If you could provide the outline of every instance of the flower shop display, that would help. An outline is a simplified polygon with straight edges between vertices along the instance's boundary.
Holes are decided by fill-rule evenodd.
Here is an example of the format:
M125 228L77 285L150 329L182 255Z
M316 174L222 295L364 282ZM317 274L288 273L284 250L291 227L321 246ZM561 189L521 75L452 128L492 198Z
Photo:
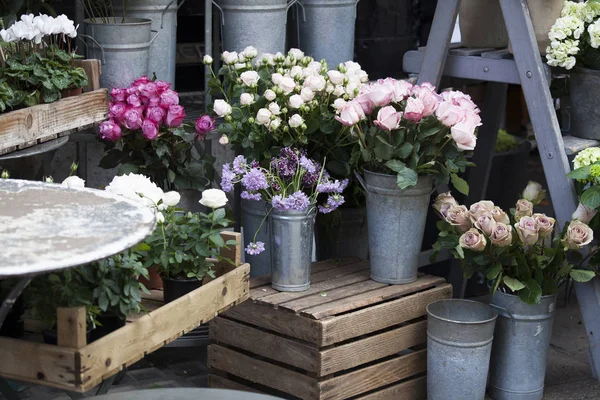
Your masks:
M470 165L465 156L465 151L474 150L476 143L475 129L481 124L479 110L467 95L457 91L449 91L438 95L430 84L414 86L408 82L388 78L363 85L355 98L347 102L339 102L337 120L350 127L355 141L353 157L364 160L364 179L356 172L367 193L367 212L371 268L371 278L382 283L401 284L413 282L417 279L418 258L420 253L433 179L440 183L451 183L462 193L468 193L468 184L459 175Z
M439 238L433 247L436 252L442 249L449 250L460 262L466 278L478 273L489 282L492 295L490 305L498 311L499 317L496 326L490 371L490 395L496 399L509 399L517 393L537 399L542 399L547 353L551 336L553 316L558 288L570 278L578 282L590 281L596 275L593 271L582 268L584 261L579 251L593 241L593 232L588 225L577 219L570 221L563 231L553 235L556 220L543 214L534 212L534 208L544 197L545 193L539 183L529 182L510 215L490 201L480 201L469 206L459 205L449 192L439 195L433 206L441 219L438 224Z
M269 205L262 223L269 219L270 244L255 239L261 227L256 230L254 239L246 247L246 254L256 255L268 250L271 256L271 279L273 288L280 291L301 291L309 289L312 258L312 249L314 222L317 211L323 213L330 213L345 202L342 193L348 184L347 180L333 180L320 163L307 157L304 151L287 147L282 149L277 157L273 157L268 167L261 167L256 159L250 162L243 156L237 156L233 163L224 165L221 186L227 192L232 191L235 184L241 183L243 190L241 195L245 200L258 201L264 200ZM320 196L324 201L317 205Z
M570 82L571 114L571 134L575 136L590 139L600 139L596 128L600 122L600 113L593 105L600 99L597 94L600 89L600 49L600 4L594 0L589 0L582 3L566 1L560 17L554 23L548 35L550 42L546 55L548 66L564 68L569 71Z
M194 125L182 122L186 116L184 107L179 105L178 93L170 89L170 84L164 81L153 81L144 76L137 79L128 88L112 88L109 118L100 125L99 137L106 142L106 152L99 165L104 168L113 168L119 165L119 173L140 173L149 177L164 190L175 190L192 195L208 186L213 177L213 158L209 154L201 156L195 146L200 141L214 128L214 122L208 115L197 119Z

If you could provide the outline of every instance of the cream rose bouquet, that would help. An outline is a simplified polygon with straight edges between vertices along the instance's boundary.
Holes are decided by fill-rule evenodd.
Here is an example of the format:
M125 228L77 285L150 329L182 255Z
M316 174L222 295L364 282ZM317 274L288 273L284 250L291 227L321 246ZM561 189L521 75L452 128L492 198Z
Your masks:
M492 293L497 290L518 295L527 304L539 304L541 296L556 293L559 287L570 278L578 282L590 281L596 275L593 271L576 268L571 260L577 260L581 266L584 262L579 250L589 245L593 239L593 231L582 221L575 219L568 224L561 234L553 236L555 220L541 213L534 213L534 208L544 197L544 192L538 183L530 182L510 215L489 201L482 201L472 204L469 208L459 204L448 192L438 196L433 206L442 220L438 222L439 236L438 240L434 245L434 258L440 250L445 249L451 251L455 258L461 261L465 277L470 277L476 273L482 274L490 283Z

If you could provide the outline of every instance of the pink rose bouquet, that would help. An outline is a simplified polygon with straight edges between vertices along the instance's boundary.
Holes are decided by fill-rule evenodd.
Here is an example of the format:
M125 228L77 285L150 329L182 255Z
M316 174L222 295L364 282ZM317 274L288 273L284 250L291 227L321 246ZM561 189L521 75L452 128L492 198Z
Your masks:
M109 119L101 124L99 130L99 137L106 142L106 153L99 165L105 168L120 166L120 173L132 172L147 175L165 190L203 189L207 181L199 178L206 177L212 180L213 173L212 156L201 157L195 147L196 141L202 141L208 133L214 129L214 120L207 115L198 118L194 124L185 123L185 109L179 103L179 94L170 89L170 83L162 81L153 81L144 76L131 83L130 88L112 88L109 112Z
M397 174L399 187L403 189L416 185L419 174L433 174L440 182L447 183L451 180L455 188L462 193L468 193L468 185L459 175L469 165L463 152L473 150L476 145L476 128L481 125L479 110L467 94L456 91L451 91L438 94L433 86L427 83L414 86L410 82L389 78L362 85L356 97L349 101L339 100L336 105L337 112L335 118L345 126L352 128L356 144L353 159L363 158L366 169L376 172Z

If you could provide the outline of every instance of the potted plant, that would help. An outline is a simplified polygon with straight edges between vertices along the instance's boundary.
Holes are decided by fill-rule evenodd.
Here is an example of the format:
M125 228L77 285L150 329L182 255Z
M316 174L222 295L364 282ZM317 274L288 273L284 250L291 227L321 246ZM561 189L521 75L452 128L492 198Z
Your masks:
M223 187L231 191L236 183L241 183L244 190L240 196L250 201L264 201L269 205L262 223L268 218L271 236L269 245L255 239L262 226L254 232L254 238L246 247L246 253L250 255L260 254L269 246L272 263L271 279L273 288L280 291L306 291L310 285L310 272L312 260L312 249L314 222L317 211L328 214L345 202L342 193L348 184L347 180L341 181L332 179L320 163L308 158L302 150L285 147L281 150L278 157L272 159L268 168L260 167L258 161L254 160L250 162L243 156L237 156L233 163L223 165ZM317 204L319 197L326 200L321 204Z
M566 1L560 17L555 22L548 35L550 42L546 55L548 66L564 68L570 72L571 124L571 135L595 140L600 138L596 128L600 119L600 113L593 105L598 99L597 95L600 87L600 32L600 2L589 0L582 3L578 3L571 1Z
M358 94L352 101L338 103L336 119L351 129L355 143L352 158L362 158L364 179L356 172L367 193L367 213L371 269L371 278L379 282L394 284L410 283L417 279L418 259L422 243L428 205L434 179L440 183L452 183L459 192L467 194L469 185L459 175L470 165L465 156L465 151L474 150L476 143L475 129L480 125L479 110L467 95L457 91L451 91L438 95L430 84L415 86L407 82L389 78L361 86Z
M466 278L476 273L481 274L489 283L492 296L490 303L499 313L494 338L490 376L490 395L494 398L508 398L519 394L534 399L542 399L547 353L551 336L553 316L558 288L570 278L578 282L590 281L596 275L593 271L581 268L585 261L579 251L593 241L593 231L581 220L575 219L565 226L562 232L553 236L555 220L541 213L534 213L534 205L539 203L545 195L539 184L530 182L510 215L490 201L480 201L468 207L459 204L448 192L437 197L434 208L442 220L438 222L439 240L433 245L436 252L442 249L449 250L460 262Z

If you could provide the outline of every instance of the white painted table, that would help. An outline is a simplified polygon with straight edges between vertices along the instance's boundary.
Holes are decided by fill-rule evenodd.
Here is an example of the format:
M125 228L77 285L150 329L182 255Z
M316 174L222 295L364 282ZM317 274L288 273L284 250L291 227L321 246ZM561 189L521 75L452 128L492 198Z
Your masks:
M171 389L156 389L137 391L133 391L95 397L99 400L162 400L166 399L173 400L185 400L189 399L208 400L281 400L281 398L263 394L245 392L239 391L218 389L182 388L175 388Z

